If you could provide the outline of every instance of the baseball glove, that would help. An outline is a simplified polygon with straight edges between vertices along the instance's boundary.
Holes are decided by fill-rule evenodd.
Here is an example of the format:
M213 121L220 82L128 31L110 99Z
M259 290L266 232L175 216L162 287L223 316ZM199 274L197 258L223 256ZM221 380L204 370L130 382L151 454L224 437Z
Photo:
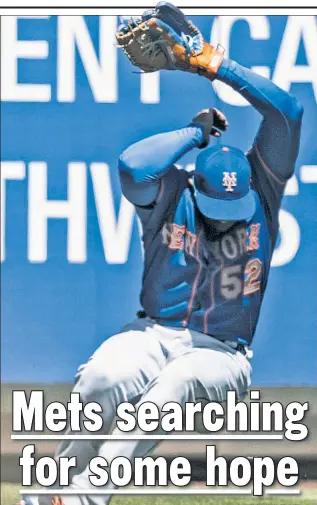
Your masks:
M147 11L140 18L132 18L119 27L116 37L118 44L123 50L131 62L145 72L152 72L163 69L172 70L181 70L204 75L213 81L223 60L224 51L221 46L214 47L205 42L198 28L192 24L178 8L164 1L157 4L155 10Z

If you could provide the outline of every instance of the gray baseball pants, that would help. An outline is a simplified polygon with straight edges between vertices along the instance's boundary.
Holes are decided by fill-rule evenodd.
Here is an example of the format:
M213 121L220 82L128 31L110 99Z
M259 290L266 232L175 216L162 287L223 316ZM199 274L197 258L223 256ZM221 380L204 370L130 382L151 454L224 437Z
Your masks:
M79 377L73 392L79 392L82 402L96 401L103 407L104 425L104 434L123 434L116 428L112 430L118 404L126 401L136 404L147 401L155 403L159 408L169 401L173 401L183 405L187 402L195 402L201 400L224 402L228 390L236 390L238 399L243 399L251 382L251 367L249 357L238 351L229 343L223 343L207 335L191 330L166 327L157 324L148 318L137 320L123 328L122 332L106 340L96 351L88 362L79 369ZM77 457L77 467L70 488L75 489L94 489L89 480L89 460L98 455L104 457L109 464L116 456L124 456L129 459L139 456L144 456L157 445L157 441L151 440L150 435L148 440L100 441L96 443L89 441L62 441L55 457ZM105 505L110 501L110 496L89 495L89 497L63 496L65 505L86 504ZM145 435L140 429L136 429L133 434ZM110 483L103 490L115 487ZM81 434L90 434L83 430Z

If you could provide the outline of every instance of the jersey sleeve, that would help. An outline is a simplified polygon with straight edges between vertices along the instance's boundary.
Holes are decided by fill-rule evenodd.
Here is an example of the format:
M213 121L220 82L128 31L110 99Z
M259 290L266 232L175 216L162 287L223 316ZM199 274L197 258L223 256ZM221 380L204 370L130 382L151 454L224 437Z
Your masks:
M268 218L272 221L277 221L281 201L287 180L291 177L294 171L296 159L298 154L303 108L292 95L278 87L270 80L261 76L231 60L226 59L219 70L217 78L235 90L247 100L262 116L262 121L252 146L247 155L252 168L252 183L254 188L258 193Z
M158 194L154 203L147 206L135 206L137 214L142 225L142 236L144 243L151 242L151 237L155 236L158 230L163 226L166 221L174 215L178 203L185 188L188 187L188 181L189 175L184 169L179 169L173 165L169 169L165 175L160 178L160 189Z
M142 140L128 147L122 154L119 159L119 171L122 189L124 196L132 203L137 206L147 206L152 205L159 200L159 196L162 189L162 182L169 170L185 153L201 144L203 140L203 132L201 127L190 126L179 130L158 134Z

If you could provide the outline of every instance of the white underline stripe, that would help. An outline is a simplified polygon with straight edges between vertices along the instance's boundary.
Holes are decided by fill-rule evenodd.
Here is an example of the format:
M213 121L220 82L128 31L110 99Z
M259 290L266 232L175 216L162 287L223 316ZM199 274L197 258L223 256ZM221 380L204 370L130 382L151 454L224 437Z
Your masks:
M11 434L11 440L87 440L115 440L119 441L128 440L141 440L145 439L150 440L161 440L163 441L180 440L186 441L191 440L206 440L204 441L213 440L283 440L283 434L273 435L150 435L152 434L144 435L135 435L131 434L115 435L64 435L60 434L56 435L21 435Z
M299 489L269 489L265 490L265 492L266 495L299 495L301 494L301 490Z
M22 489L19 491L21 495L98 495L252 495L252 489L176 489L157 489L147 490L143 489L111 489L107 490L89 489L49 489L51 490L43 489ZM275 495L298 495L301 493L300 489L267 489L264 494Z
M53 489L48 491L46 490L39 490L34 489L30 490L20 490L20 494L40 495L54 495L56 494L61 496L66 495L178 495L176 494L185 495L195 495L202 494L207 495L214 494L219 495L223 494L240 495L249 495L253 493L251 489L244 490L238 489L211 490L207 489L188 490L182 489L178 490L156 489L151 490L137 489L113 489L109 490L87 489L69 490Z

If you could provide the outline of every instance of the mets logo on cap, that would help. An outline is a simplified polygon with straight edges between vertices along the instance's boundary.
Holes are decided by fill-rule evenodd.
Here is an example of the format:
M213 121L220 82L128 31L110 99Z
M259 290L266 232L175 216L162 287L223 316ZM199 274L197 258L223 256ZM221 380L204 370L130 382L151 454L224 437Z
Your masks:
M224 187L225 187L227 192L233 192L235 187L237 186L237 173L235 172L229 172L225 171L224 173L223 171L223 178L222 183Z
M251 218L255 211L255 196L253 191L250 186L251 176L251 167L247 158L242 151L234 147L221 147L218 146L203 150L197 157L194 177L195 197L196 203L201 213L209 218L217 220L245 220Z

